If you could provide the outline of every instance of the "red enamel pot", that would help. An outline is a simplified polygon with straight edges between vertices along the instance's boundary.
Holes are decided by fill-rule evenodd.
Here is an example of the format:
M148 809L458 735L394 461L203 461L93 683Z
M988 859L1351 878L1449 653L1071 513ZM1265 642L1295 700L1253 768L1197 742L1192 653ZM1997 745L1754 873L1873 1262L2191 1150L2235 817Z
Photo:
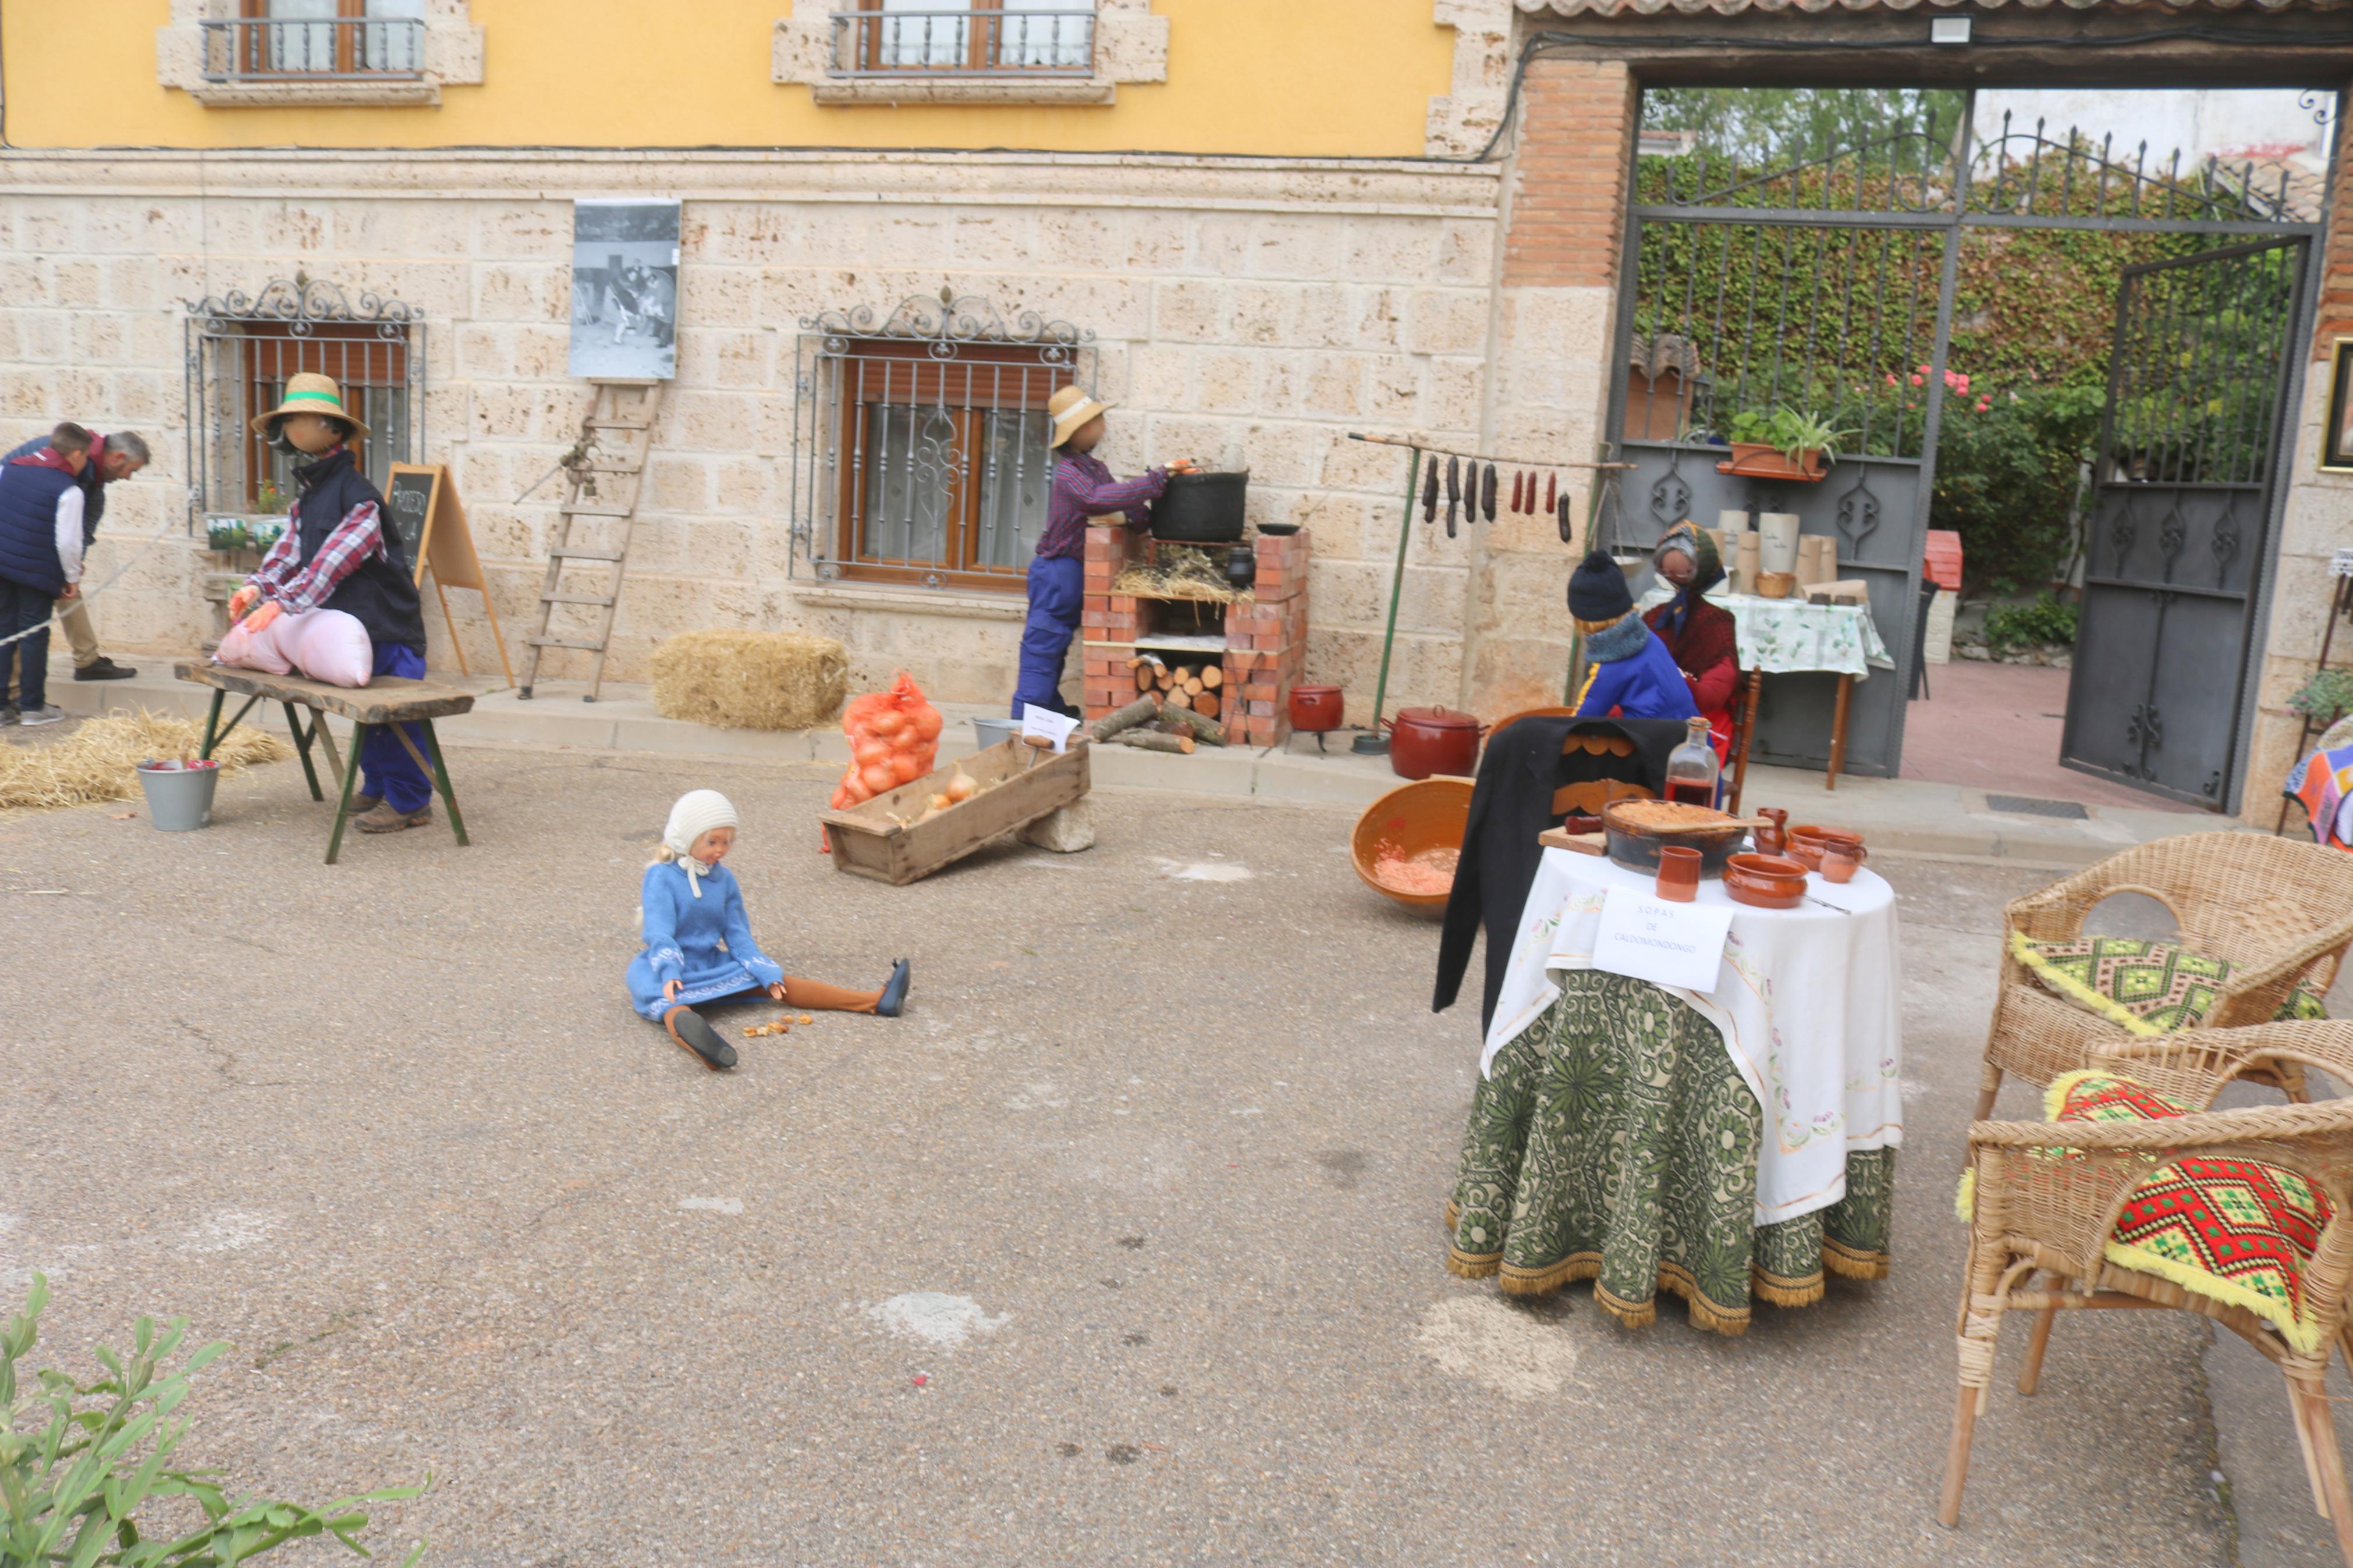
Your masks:
M1344 718L1344 699L1341 687L1329 685L1299 685L1291 689L1288 700L1288 710L1292 729L1303 732L1322 732L1342 728Z
M1469 776L1474 773L1482 728L1474 716L1437 708L1402 709L1394 721L1385 721L1390 729L1390 758L1394 773L1402 777L1418 781L1437 774Z

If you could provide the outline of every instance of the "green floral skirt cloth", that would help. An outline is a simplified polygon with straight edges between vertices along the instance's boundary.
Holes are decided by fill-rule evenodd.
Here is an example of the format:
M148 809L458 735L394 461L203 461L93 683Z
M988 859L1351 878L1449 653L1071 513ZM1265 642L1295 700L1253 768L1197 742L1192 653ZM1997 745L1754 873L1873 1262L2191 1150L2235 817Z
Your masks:
M1752 1295L1779 1306L1807 1305L1822 1298L1825 1271L1870 1279L1888 1273L1894 1150L1854 1151L1847 1156L1845 1197L1829 1207L1761 1228L1756 1225L1756 1181L1763 1122L1757 1104L1711 1023L1688 1005L1640 980L1589 970L1562 973L1560 999L1498 1053L1475 1094L1447 1222L1451 1237L1447 1267L1466 1279L1497 1275L1505 1292L1535 1295L1590 1278L1597 1302L1630 1326L1650 1323L1662 1288L1684 1297L1694 1326L1736 1335L1748 1325Z

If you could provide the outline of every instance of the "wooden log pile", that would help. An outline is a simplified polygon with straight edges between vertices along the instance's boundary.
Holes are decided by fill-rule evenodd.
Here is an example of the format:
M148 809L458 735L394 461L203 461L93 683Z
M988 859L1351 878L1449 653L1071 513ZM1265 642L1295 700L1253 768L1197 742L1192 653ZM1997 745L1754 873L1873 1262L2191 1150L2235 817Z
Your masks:
M1229 742L1226 728L1196 707L1179 708L1172 700L1176 691L1163 692L1156 689L1138 695L1135 700L1094 721L1089 729L1092 740L1150 750L1191 754L1198 742L1221 747Z
M1147 652L1130 660L1135 692L1179 711L1193 711L1212 721L1220 718L1227 700L1222 658L1169 659Z

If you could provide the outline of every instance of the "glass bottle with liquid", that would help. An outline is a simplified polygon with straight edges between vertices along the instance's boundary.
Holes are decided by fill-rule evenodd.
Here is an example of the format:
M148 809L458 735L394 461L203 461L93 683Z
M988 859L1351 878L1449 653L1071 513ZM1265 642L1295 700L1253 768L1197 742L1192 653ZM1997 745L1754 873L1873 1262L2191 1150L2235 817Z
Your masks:
M1715 805L1720 768L1706 720L1695 717L1688 721L1686 739L1671 752L1666 763L1664 795L1666 800L1713 808Z

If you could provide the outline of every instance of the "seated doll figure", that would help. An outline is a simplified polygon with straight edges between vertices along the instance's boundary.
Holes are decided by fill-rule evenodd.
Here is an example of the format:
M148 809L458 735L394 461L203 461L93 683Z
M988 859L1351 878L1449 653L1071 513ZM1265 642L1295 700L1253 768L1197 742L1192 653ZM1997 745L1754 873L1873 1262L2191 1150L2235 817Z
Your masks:
M1577 716L1687 720L1699 714L1693 689L1661 637L1634 611L1633 601L1621 569L1607 553L1595 550L1573 574L1567 590L1568 603L1591 668L1576 706Z
M659 849L640 887L643 948L628 966L627 981L632 1005L642 1016L663 1025L672 1039L714 1071L735 1067L738 1054L694 1008L708 1002L753 1000L760 993L792 1006L899 1016L908 990L911 965L902 958L883 987L872 992L854 991L790 976L762 951L751 932L739 883L722 863L735 842L739 817L728 798L713 790L694 790L681 797L670 814Z

